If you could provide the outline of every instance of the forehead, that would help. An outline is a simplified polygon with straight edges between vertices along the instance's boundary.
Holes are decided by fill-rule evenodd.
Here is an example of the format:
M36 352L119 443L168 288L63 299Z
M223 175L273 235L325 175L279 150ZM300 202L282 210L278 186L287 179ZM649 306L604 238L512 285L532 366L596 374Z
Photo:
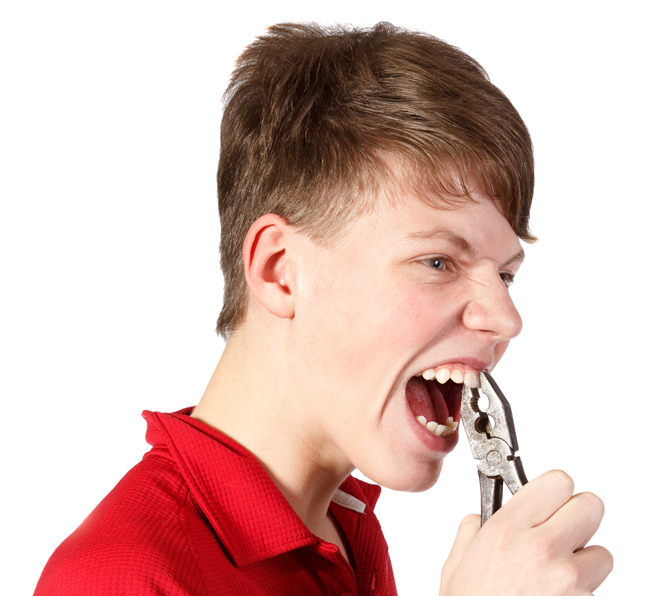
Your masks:
M417 197L407 192L398 192L378 199L369 213L360 216L353 221L344 241L340 245L343 249L351 243L386 250L390 247L418 250L418 246L423 250L437 246L452 246L473 258L488 257L504 262L524 259L519 239L501 210L500 205L480 191L472 191L470 200L459 200L452 203L440 200Z

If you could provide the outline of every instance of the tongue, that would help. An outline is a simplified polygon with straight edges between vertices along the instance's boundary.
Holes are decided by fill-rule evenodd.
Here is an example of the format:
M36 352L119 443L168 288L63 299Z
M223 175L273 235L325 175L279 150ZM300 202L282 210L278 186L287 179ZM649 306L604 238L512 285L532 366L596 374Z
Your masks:
M424 416L427 421L435 421L439 423L444 424L449 416L448 409L443 396L439 389L433 381L427 382L421 377L413 377L408 382L406 388L406 397L414 416Z

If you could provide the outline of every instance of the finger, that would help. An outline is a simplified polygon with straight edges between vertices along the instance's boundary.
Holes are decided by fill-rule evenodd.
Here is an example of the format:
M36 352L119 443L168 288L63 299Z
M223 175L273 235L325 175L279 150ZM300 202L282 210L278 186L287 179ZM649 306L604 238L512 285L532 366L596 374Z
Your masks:
M461 520L456 538L454 542L449 556L443 567L441 575L441 594L445 591L446 587L466 552L469 546L473 541L481 526L480 516L472 514L467 516Z
M577 576L578 586L585 587L591 592L597 589L611 572L613 568L613 558L610 552L602 546L590 546L576 552L573 556L573 562L577 572Z
M554 536L554 540L558 546L563 545L569 552L573 552L586 546L597 530L602 520L604 513L604 504L597 496L591 493L581 493L574 496L549 519L542 529L544 533L548 533Z
M553 470L545 473L529 482L518 491L494 517L509 517L510 522L515 521L519 526L527 528L535 527L545 522L572 497L574 484L571 478L561 470Z

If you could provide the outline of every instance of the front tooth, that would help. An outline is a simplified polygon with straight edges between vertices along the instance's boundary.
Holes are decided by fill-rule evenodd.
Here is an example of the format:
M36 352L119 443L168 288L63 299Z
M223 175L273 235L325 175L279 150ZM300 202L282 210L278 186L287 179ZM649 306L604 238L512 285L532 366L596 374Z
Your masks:
M433 433L435 433L435 432L439 425L434 421L430 421L426 423L426 429Z
M442 436L444 434L443 433L447 427L445 425L439 424L438 424L436 428L433 431L434 434L438 436Z
M478 387L478 378L476 373L472 370L468 370L464 376L464 384L470 388L474 388Z
M452 431L450 432L454 432L457 428L458 426L458 422L452 422L451 424L445 425Z
M436 374L436 379L439 383L443 384L447 382L451 376L449 368L444 367L440 369L439 369Z
M463 381L463 372L459 369L454 369L451 374L451 380L457 384L461 384Z
M428 425L427 424L427 421L425 417L421 415L419 416L417 416L416 419L418 422L424 426Z
M435 377L435 373L434 369L427 369L422 373L422 377L426 380L430 380L434 378Z

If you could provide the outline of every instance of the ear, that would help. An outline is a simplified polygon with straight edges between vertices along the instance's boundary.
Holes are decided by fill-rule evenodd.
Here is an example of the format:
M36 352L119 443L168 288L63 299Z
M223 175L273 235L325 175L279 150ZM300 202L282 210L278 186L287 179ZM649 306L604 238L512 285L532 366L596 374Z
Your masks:
M280 216L273 214L266 214L255 221L249 230L244 241L243 250L243 257L246 281L253 297L270 313L281 318L291 318L295 314L294 297L292 293L293 279L291 270L286 251L288 235L295 233L289 224Z

